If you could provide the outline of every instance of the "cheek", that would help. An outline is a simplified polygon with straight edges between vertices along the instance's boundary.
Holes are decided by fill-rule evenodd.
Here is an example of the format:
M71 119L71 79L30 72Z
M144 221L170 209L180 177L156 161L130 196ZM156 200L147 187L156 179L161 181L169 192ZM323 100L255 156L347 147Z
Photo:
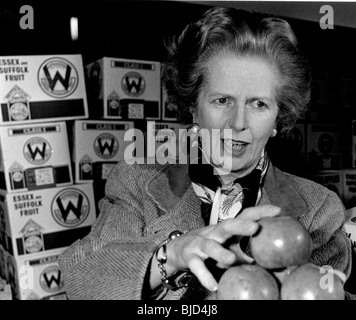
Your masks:
M264 122L260 122L256 123L252 128L252 134L254 138L254 140L258 143L262 143L267 142L270 137L271 134L274 127L274 122L268 123L268 125L262 125L260 124Z
M224 128L225 122L225 121L220 113L215 113L210 111L206 109L201 108L197 113L195 119L195 121L199 124L201 128L212 129L220 129Z

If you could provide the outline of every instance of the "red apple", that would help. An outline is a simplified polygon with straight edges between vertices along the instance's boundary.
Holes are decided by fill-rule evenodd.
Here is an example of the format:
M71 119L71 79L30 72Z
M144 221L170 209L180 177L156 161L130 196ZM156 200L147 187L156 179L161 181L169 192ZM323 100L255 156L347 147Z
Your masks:
M294 265L283 268L277 269L268 269L269 272L273 275L276 280L280 288L281 286L285 280L297 266Z
M281 295L281 300L345 300L344 282L346 278L342 272L331 269L325 269L314 264L308 263L295 268L287 278L283 282L280 293Z
M232 266L224 272L218 283L218 300L279 300L279 289L276 281L268 271L257 265L242 264L237 266Z
M301 265L307 262L311 254L313 245L311 237L305 227L300 222L293 218L288 216L279 216L275 217L266 217L259 220L260 228L256 234L252 236L250 242L252 255L258 264L267 269L271 269L284 268L293 265Z

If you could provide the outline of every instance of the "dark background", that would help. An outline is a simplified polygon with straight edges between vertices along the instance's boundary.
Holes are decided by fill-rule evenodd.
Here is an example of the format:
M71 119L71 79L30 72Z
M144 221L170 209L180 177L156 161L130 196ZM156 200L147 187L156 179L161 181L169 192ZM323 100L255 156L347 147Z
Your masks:
M178 1L136 1L108 0L92 1L88 0L38 1L25 0L21 1L4 1L0 6L1 55L77 53L83 54L85 64L105 55L136 59L156 60L161 61L164 56L163 39L168 35L180 32L187 23L201 15L209 6L207 1L201 4ZM306 21L301 19L285 18L292 26L299 39L302 48L315 70L322 70L334 74L354 75L356 70L355 53L356 30L352 28L337 26L333 29L322 30L317 22ZM19 25L19 20L24 15L19 13L20 6L28 4L34 8L34 29L22 30ZM69 22L70 16L77 16L79 20L79 40L75 42L71 41ZM302 5L297 2L290 2L290 9ZM231 6L238 7L239 1L230 1ZM221 1L225 6L229 6L229 1ZM355 8L350 2L350 11ZM314 15L322 17L317 11ZM343 14L336 11L335 14ZM258 8L258 3L254 6Z
M23 0L19 1L3 1L0 6L0 34L1 44L0 55L65 54L81 53L84 65L104 56L121 58L163 61L165 56L164 39L170 35L180 33L186 24L199 17L209 7L217 3L238 8L240 1L206 1L202 2L174 1L138 1L106 0L96 1L86 0L40 1ZM301 15L300 19L284 17L291 25L299 40L302 51L310 62L313 73L328 75L328 89L329 99L327 104L317 104L320 87L313 86L312 95L313 99L305 121L311 123L341 124L344 128L343 149L344 147L343 167L351 167L351 121L356 118L356 63L355 56L356 28L335 25L333 29L322 30L317 19L323 15L315 10L325 4L335 6L335 22L342 15L356 10L354 3L343 3L342 7L336 3L330 2L320 3L319 7L311 6L317 21L305 21ZM276 165L287 171L301 175L310 169L300 166L295 156L297 151L290 137L278 137L269 142L269 154ZM21 30L19 23L22 16L19 12L22 5L32 5L34 12L34 29ZM348 104L346 108L332 93L338 91L340 84L339 79L345 77L351 80L348 95ZM79 37L77 41L72 41L70 33L70 19L73 15L79 18ZM308 12L308 3L298 2L287 2L291 11ZM259 1L253 3L253 9L259 11ZM263 8L269 3L264 1Z
M15 55L82 54L84 65L104 56L155 61L163 61L165 54L163 39L169 35L179 33L187 23L199 17L209 6L208 1L203 4L169 1L133 1L111 0L91 1L87 0L39 1L3 1L0 5L0 56ZM290 23L298 38L302 50L310 62L313 72L326 74L331 79L329 89L337 91L337 80L343 76L354 81L354 91L349 92L348 107L343 106L338 100L329 99L327 104L318 105L318 88L314 86L311 112L307 114L306 121L342 124L345 129L345 167L349 166L347 158L351 151L351 121L356 118L356 66L355 55L356 29L335 25L334 29L322 30L318 22L306 21L302 19L284 18ZM287 171L303 175L303 170L296 161L293 143L287 138L275 138L270 145L270 156L276 165ZM34 29L21 30L19 23L22 16L19 12L22 5L32 5L34 12ZM79 18L79 38L76 42L71 39L69 20L73 15ZM290 11L300 5L298 2L290 2ZM234 0L233 7L239 7ZM233 5L227 1L224 5ZM350 3L350 10L355 9ZM325 4L331 5L334 3L326 2Z

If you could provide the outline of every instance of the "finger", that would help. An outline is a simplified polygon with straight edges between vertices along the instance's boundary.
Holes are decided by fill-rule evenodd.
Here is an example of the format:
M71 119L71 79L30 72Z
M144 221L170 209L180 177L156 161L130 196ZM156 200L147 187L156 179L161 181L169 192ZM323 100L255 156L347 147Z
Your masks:
M250 207L245 209L237 218L240 219L247 219L257 221L264 217L271 217L275 216L279 214L281 210L281 208L273 205L261 205L263 206Z
M209 271L206 266L204 262L199 256L195 255L191 257L191 258L188 262L188 266L190 270L197 278L204 287L211 291L216 291L218 286L217 282L213 276Z
M230 219L223 222L218 225L219 229L217 233L217 237L221 238L216 240L219 242L224 242L228 239L233 236L252 236L258 230L259 226L257 222L250 220L244 219L240 219L234 218L236 219Z
M202 249L205 253L205 254L211 258L216 261L218 267L221 268L227 268L229 267L236 262L236 255L231 251L223 247L221 244L209 239L205 241Z
M254 262L254 259L246 254L247 253L243 252L240 246L240 243L236 243L234 244L229 246L229 248L236 256L235 258L236 262L234 263L243 264L245 263L250 264Z

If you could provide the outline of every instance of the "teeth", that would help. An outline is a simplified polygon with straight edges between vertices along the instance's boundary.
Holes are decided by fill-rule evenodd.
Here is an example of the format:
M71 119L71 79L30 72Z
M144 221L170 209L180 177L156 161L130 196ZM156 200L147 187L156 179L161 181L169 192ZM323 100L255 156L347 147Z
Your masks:
M238 150L242 149L245 145L244 143L233 143L231 140L227 141L229 140L224 140L224 145L229 148L231 149Z

